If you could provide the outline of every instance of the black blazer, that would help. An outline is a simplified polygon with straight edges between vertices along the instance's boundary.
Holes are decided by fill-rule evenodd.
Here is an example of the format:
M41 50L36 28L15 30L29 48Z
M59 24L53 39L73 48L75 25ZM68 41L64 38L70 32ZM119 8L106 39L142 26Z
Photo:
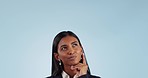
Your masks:
M102 77L92 75L86 74L87 75L83 75L78 78L100 78ZM62 75L57 75L59 76L50 76L46 78L62 78Z

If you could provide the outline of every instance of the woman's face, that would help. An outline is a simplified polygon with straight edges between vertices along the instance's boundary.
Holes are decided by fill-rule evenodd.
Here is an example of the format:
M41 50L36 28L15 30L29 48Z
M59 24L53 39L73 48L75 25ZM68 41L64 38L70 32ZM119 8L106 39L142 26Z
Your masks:
M65 65L71 65L69 66L74 65L75 65L79 63L81 59L81 56L83 52L81 51L83 51L81 46L80 45L78 41L75 37L71 36L67 36L63 38L62 38L59 43L58 46L58 54L57 55L58 59L60 59L63 63Z

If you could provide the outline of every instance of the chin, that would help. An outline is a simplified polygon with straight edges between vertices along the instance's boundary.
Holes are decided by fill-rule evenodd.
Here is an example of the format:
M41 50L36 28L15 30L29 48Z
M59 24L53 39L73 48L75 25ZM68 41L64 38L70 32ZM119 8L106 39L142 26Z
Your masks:
M70 65L76 65L80 63L79 61L74 61L76 62L71 62Z

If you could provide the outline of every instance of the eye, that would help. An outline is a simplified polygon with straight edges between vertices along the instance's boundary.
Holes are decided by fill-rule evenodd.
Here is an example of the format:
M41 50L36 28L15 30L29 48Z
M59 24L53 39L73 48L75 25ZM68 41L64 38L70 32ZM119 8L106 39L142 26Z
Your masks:
M66 51L67 49L67 47L63 47L62 46L61 51Z
M79 44L75 43L72 45L73 47L78 46L78 45Z

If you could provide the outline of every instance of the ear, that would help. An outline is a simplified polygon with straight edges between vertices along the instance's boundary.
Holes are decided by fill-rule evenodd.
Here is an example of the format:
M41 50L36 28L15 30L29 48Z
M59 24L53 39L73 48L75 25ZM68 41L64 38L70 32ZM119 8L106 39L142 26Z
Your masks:
M54 56L57 61L59 58L59 54L58 53L54 53Z

